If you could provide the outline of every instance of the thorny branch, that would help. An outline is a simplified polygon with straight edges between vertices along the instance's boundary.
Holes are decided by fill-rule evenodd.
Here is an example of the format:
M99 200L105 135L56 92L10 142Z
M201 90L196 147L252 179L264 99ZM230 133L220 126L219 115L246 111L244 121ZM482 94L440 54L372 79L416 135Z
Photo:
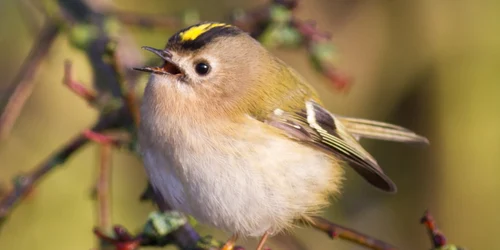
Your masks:
M113 70L115 78L117 79L121 86L122 94L124 100L129 111L136 126L136 128L139 124L140 117L139 112L139 106L137 101L136 94L132 86L126 82L127 80L124 75L124 74L120 68L120 59L112 45L116 45L113 43L109 43L111 44L108 48L107 53L109 57L109 63Z
M380 240L375 239L367 235L363 234L351 229L338 225L320 217L313 217L312 220L311 226L320 231L324 232L333 239L338 238L343 239L368 248L376 250L394 250L398 248Z
M64 73L63 84L66 86L73 92L77 95L85 100L89 103L92 103L96 101L97 97L97 93L93 90L91 90L86 87L82 84L74 80L72 76L72 65L70 61L66 61L64 67Z
M98 211L98 221L99 221L98 225L101 230L108 231L111 227L111 203L110 198L111 194L110 190L111 186L110 182L111 180L111 153L112 147L111 143L102 143L100 146L100 157L99 172L97 189Z
M102 232L111 232L111 172L112 168L111 163L111 159L112 147L121 145L124 141L118 137L114 137L110 135L106 135L89 130L84 131L84 135L91 140L100 144L100 161L98 173L98 177L96 189L97 193L97 202L98 226L95 230ZM100 249L106 249L103 243L107 242L104 238L100 238Z
M348 90L352 80L347 76L338 70L335 59L335 50L330 40L331 35L318 29L315 21L304 21L297 19L293 12L298 6L298 0L273 0L273 4L254 9L250 11L236 12L232 17L232 22L237 26L248 32L254 37L258 37L260 41L269 46L292 46L302 45L306 47L308 52L309 57L316 69L324 75L333 85L338 90Z
M139 112L133 84L126 79L122 70L121 60L116 53L115 45L102 29L98 37L90 37L91 41L76 41L80 44L93 44L101 48L104 43L107 48L87 51L92 63L111 68L106 73L108 78L121 85L121 96L102 100L102 96L107 96L103 89L89 89L72 78L71 64L66 61L63 83L72 91L100 111L101 115L92 127L80 133L28 173L15 177L11 189L6 191L0 188L0 226L12 211L29 192L44 176L63 163L91 140L101 144L101 158L97 191L98 201L99 227L93 231L102 241L110 243L118 250L127 250L136 249L141 246L161 246L172 244L182 249L219 249L222 243L210 237L202 237L183 219L170 210L170 206L164 200L155 200L161 211L168 214L159 220L164 224L164 228L157 228L157 223L147 223L143 231L134 236L121 226L112 227L114 237L109 236L106 232L111 229L110 212L110 154L112 146L128 145L131 152L135 153L136 128L139 123ZM332 80L337 88L343 88L347 83L347 78L342 78L331 61L325 59L331 52L326 44L330 36L317 30L314 23L299 21L291 14L297 5L297 0L275 0L269 5L252 11L240 13L232 22L262 41L271 37L286 45L302 44L308 48L311 58L317 65L320 71ZM48 16L48 21L39 34L37 41L13 82L13 90L6 107L0 119L0 137L7 135L26 100L32 91L34 84L32 80L37 68L50 48L55 37L63 30L60 28L78 24L82 19L70 15L76 10L68 11L61 9L62 18ZM372 249L395 249L393 246L347 228L332 223L322 218L316 217L314 227L334 238L341 238ZM112 11L101 13L83 13L83 15L108 14L115 17L123 23L144 26L159 26L163 28L175 28L187 24L178 18L170 17L142 16L138 14ZM290 40L284 40L272 34L284 28L296 35ZM78 1L80 9L91 11L85 3ZM127 136L119 136L103 132L118 131ZM48 14L48 11L39 6L42 13Z
M444 234L438 229L437 224L430 212L426 210L420 221L422 225L423 224L424 224L427 230L431 240L433 249L454 250L465 250L464 248L460 247L450 244L448 244L447 240Z
M188 12L182 17L151 15L144 15L110 9L95 10L87 6L85 2L79 1L74 2L77 9L68 9L73 6L59 2L60 8L57 13L52 13L34 0L24 0L23 3L30 4L42 13L46 15L47 21L30 53L20 71L10 85L12 91L0 117L0 140L5 138L9 133L21 111L26 101L32 93L35 83L32 79L38 67L50 48L54 39L58 33L78 33L73 30L78 27L90 25L87 20L91 16L107 16L114 17L123 25L138 25L144 27L178 28L195 22L199 19L196 14ZM261 36L265 33L273 34L272 39L276 40L287 46L295 46L301 43L308 49L310 58L314 66L331 81L336 89L343 90L349 86L350 79L338 71L332 58L334 53L328 35L317 30L313 22L305 22L298 20L293 14L293 10L298 6L298 0L272 0L270 4L248 12L235 11L232 22L255 37L262 41L267 36ZM82 44L92 45L94 49L84 49L86 53L93 53L99 46L100 42L109 39L106 37L91 37L94 41L77 41L72 45L78 48ZM100 22L96 28L101 30L105 29L105 22ZM282 37L290 37L289 34L296 34L290 38L283 41ZM79 12L79 17L71 16ZM88 58L95 58L92 54ZM286 33L276 31L285 31Z
M80 133L54 154L50 156L30 172L26 174L20 175L14 178L13 188L0 200L0 223L7 218L8 215L12 210L33 187L47 174L56 167L64 163L77 151L86 144L90 140L82 133ZM115 128L121 124L126 123L128 119L126 110L122 108L108 114L100 118L91 129L93 131L97 131L97 132Z

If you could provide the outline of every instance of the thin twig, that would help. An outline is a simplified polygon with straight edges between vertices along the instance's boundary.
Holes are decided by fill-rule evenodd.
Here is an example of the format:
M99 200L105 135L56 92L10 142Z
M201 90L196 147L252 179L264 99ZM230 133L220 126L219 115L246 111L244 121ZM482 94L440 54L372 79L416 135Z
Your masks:
M286 25L292 27L300 34L302 43L307 49L310 57L315 63L316 68L332 83L336 90L342 90L346 91L351 84L352 79L338 70L335 64L328 60L328 54L333 53L330 51L316 51L317 46L330 43L331 36L329 33L321 31L316 27L316 22L312 21L304 21L297 19L293 13L298 4L298 0L274 0L272 3L246 12L242 14L233 16L233 24L250 33L253 37L258 39L273 23L273 9L277 6L283 7L290 12L290 17Z
M137 128L139 126L140 120L139 106L138 103L135 93L132 92L134 91L129 91L125 96L125 100L128 108L133 118L134 122Z
M93 187L92 190L93 197L97 196L98 229L104 232L109 232L111 228L111 224L110 220L111 216L110 206L111 207L110 197L111 193L111 169L112 171L111 162L111 148L115 146L117 147L130 142L128 135L125 140L124 136L113 136L99 133L89 130L84 130L82 134L92 141L100 144L100 161L98 173L99 173L96 183Z
M337 90L348 90L352 83L352 79L346 75L340 72L336 66L330 60L326 60L320 59L325 55L318 55L315 49L316 46L331 42L331 34L319 30L316 25L316 22L312 21L301 21L294 17L292 20L291 25L295 27L301 34L305 41L305 45L310 55L317 63L318 70L330 81ZM322 54L326 53L326 51L321 53Z
M0 199L6 194L8 189L7 188L5 184L6 183L0 182Z
M0 222L3 222L12 210L46 174L50 173L57 166L62 164L72 155L88 142L90 140L82 133L71 140L64 146L54 154L50 156L36 167L29 173L16 178L21 181L16 181L14 186L0 201ZM101 117L97 123L90 129L93 131L100 131L115 128L121 124L125 124L129 119L125 117L126 113L124 109L120 109L109 113L106 115Z
M397 248L387 243L356 231L336 224L329 221L321 217L312 217L311 226L316 229L326 233L333 239L340 238L354 243L360 245L376 250L396 250Z
M447 242L446 238L442 232L438 229L435 221L431 214L430 215L429 211L425 211L425 212L420 222L426 226L429 235L434 248L439 248L447 244Z
M120 59L116 50L116 46L115 46L111 48L110 47L108 52L111 58L109 63L113 70L116 78L121 86L122 93L122 97L124 100L133 119L135 125L138 127L140 121L140 117L139 108L135 93L128 83L120 66Z
M177 234L185 235L183 227L164 236L160 239L154 239L149 237L143 232L136 235L135 236L129 233L127 229L119 225L115 225L113 228L114 235L111 237L98 228L94 228L93 232L99 239L110 244L114 245L116 250L133 250L137 249L141 246L148 247L164 247L168 245L176 245L179 249L200 250L218 250L222 243L211 237L200 238L197 242L184 243L175 236ZM246 249L240 246L235 246L233 250L244 250Z
M110 197L111 193L110 189L111 171L111 156L112 144L108 143L104 143L100 145L100 156L99 173L97 189L98 203L98 219L99 223L98 224L101 230L106 231L111 230L111 204Z
M9 134L25 103L32 93L36 81L32 80L41 62L48 52L54 40L59 32L59 28L54 24L49 22L44 25L36 39L34 44L30 52L10 86L13 90L13 93L9 97L0 118L0 140L6 138Z
M141 244L141 240L142 240L140 236L134 237L124 228L120 226L114 226L113 229L114 234L114 238L109 236L102 231L97 228L94 228L93 233L102 241L111 244L115 247L115 250L135 250L139 248Z
M95 70L99 69L114 81L97 82L108 87L116 82L122 85L122 96L127 106L102 114L96 124L90 129L83 132L72 140L63 148L43 162L28 174L21 176L12 189L0 201L0 221L4 220L11 211L42 178L58 165L63 163L74 153L90 140L106 142L102 147L102 152L98 193L100 220L99 224L102 231L110 228L109 215L109 153L111 142L117 142L110 137L100 134L101 131L118 128L122 129L128 127L139 124L139 115L136 95L128 86L119 68L120 60L113 51L111 62L102 62L102 53L107 53L95 48L89 57ZM0 137L8 132L33 88L32 78L38 65L47 52L59 30L56 25L48 23L43 28L32 51L15 80L16 88L3 115L11 119L0 118ZM393 246L365 235L327 221L322 218L317 217L314 224L315 228L326 233L333 238L341 238L374 249L395 249ZM171 28L177 28L181 23L178 18L142 16L138 14L122 12L111 12L107 14L115 15L122 23L135 25ZM182 249L193 249L201 239L199 235L188 223L167 235L165 241L175 245ZM95 232L101 239L115 242L117 249L134 249L141 245L147 243L141 241L141 235L133 238L124 228L116 226L114 230L116 238L109 237L97 228ZM86 88L72 80L69 63L65 70L65 83L70 89L90 102L95 101L97 95L102 94ZM293 19L291 23L309 42L307 46L324 38L322 34L316 30L314 24L306 22L299 22ZM254 30L262 29L263 23L270 22L269 7L260 12L249 16L248 20ZM292 0L275 0L273 4L280 4L289 9L294 9L298 1ZM68 24L79 20L72 17L63 9L61 22ZM336 72L330 68L322 66L322 72L332 79L336 79ZM163 211L169 210L171 206L156 196L158 206ZM100 37L95 43L97 48L109 41L108 37ZM102 70L102 66L111 66L114 72ZM7 132L3 133L5 127Z
M13 188L0 201L0 221L6 218L6 217L11 210L36 184L39 180L57 166L63 163L76 151L88 142L88 140L84 135L79 135L71 140L59 151L55 154L49 157L28 174L18 177L21 181L16 182Z
M70 61L66 59L64 66L64 73L63 84L68 87L71 91L85 100L89 103L92 103L96 101L97 97L97 93L93 90L89 89L82 84L74 80L73 81L72 72L72 65Z
M89 130L84 130L83 133L87 138L94 142L101 144L109 144L113 146L120 146L125 145L131 142L130 134L129 133L124 131L120 133L117 132L113 133L108 133L104 134Z

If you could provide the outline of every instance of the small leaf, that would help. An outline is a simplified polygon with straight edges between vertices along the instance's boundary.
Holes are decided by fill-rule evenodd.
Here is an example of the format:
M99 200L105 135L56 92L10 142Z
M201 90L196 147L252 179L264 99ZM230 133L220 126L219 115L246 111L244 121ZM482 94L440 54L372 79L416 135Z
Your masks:
M46 11L49 16L55 16L59 15L60 11L59 5L58 5L57 1L49 0L37 0L41 2L41 4L42 8Z
M273 5L270 9L270 17L272 22L279 23L288 23L292 18L292 12L288 9L285 7L281 5Z
M96 27L92 25L88 24L77 24L70 29L69 32L68 38L69 38L70 45L78 49L82 50L86 50L91 42L97 38L98 32Z
M310 53L314 63L319 64L316 66L318 66L324 63L329 63L333 64L337 63L337 55L336 48L330 43L312 43L310 47Z
M184 215L177 211L167 211L162 213L160 212L152 212L149 216L149 218L143 230L146 235L153 237L164 236L176 230L180 227L187 223L187 219Z
M197 225L198 223L198 222L194 217L190 216L186 217L188 218L188 223L193 227Z
M122 28L120 21L117 18L113 17L106 17L105 21L104 22L104 30L109 37L116 38L119 36L121 28Z
M280 46L295 47L301 45L303 41L302 36L294 27L289 26L285 26L278 24L272 24L263 32L259 39L262 44L267 47L271 48Z
M279 34L280 41L283 46L291 47L295 47L301 45L303 40L301 35L294 27L288 26L281 30Z
M205 249L218 248L222 247L222 243L214 238L213 236L208 235L203 237L198 241L197 246L199 248Z

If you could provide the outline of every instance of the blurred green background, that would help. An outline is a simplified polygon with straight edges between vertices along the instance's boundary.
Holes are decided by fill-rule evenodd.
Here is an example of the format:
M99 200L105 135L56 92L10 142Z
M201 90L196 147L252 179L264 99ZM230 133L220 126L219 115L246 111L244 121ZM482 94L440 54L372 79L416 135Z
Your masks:
M398 186L399 192L393 196L378 192L349 170L344 194L335 200L323 216L394 244L402 249L419 250L431 248L428 238L418 219L428 207L450 241L470 249L497 249L496 235L500 233L500 112L500 20L500 1L438 0L393 1L387 0L301 1L297 14L299 18L317 20L319 28L330 32L340 55L340 69L355 79L348 93L336 92L322 76L313 70L306 58L305 50L274 49L275 54L301 72L318 90L330 110L335 113L398 123L428 137L432 144L424 147L366 140L362 142ZM46 177L30 197L15 209L0 234L0 249L60 250L75 249L91 249L97 242L90 229L96 224L95 204L89 197L96 178L99 148L91 144L72 157L66 164ZM92 124L98 114L61 84L64 59L73 60L75 79L91 84L91 69L82 53L69 46L65 36L59 36L35 76L36 88L21 115L10 137L0 143L0 180L7 182L17 173L29 170L78 132ZM146 182L140 161L126 152L113 151L112 220L132 230L140 227L154 206L137 202ZM23 20L28 16L41 24L41 17L18 11L17 0L2 0L0 4L0 91L10 83L34 41L35 34ZM233 7L251 8L267 3L263 1L217 1L113 0L113 5L122 10L169 15L188 8L201 10L202 20L224 21ZM299 229L293 233L310 249L364 249L339 240L331 241L325 235L311 229ZM146 45L160 48L175 30L169 32L131 27L129 31L137 42L137 46ZM202 233L211 233L223 241L229 235L201 226ZM251 238L239 243L253 248L256 242ZM271 242L272 249L284 249Z

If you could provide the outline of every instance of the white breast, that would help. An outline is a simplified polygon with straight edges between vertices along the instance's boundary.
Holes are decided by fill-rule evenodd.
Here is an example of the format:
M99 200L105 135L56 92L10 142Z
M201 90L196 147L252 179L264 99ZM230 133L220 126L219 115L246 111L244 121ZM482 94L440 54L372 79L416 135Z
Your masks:
M324 154L279 135L271 137L263 135L262 126L268 126L257 121L252 121L246 125L226 124L236 131L238 136L227 136L213 131L207 133L194 128L175 128L169 125L169 129L180 129L185 131L165 131L151 134L163 135L176 134L176 141L166 135L164 147L156 151L147 147L143 148L144 163L152 184L174 208L192 215L199 221L232 233L238 233L243 236L260 236L266 231L275 233L289 227L293 220L313 213L327 202L328 195L337 191L342 177L342 171L339 166Z

